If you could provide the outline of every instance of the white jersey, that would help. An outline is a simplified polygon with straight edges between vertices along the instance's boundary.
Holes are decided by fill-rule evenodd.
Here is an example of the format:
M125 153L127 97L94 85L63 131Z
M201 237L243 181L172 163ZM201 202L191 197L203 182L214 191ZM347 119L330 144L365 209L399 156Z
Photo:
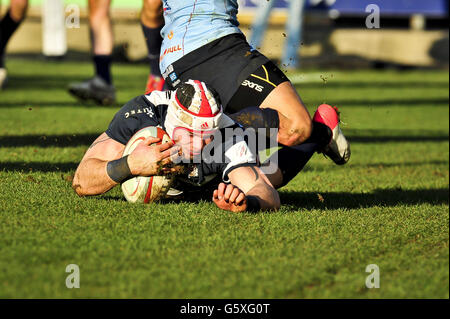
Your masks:
M161 73L164 73L167 67L187 54L213 41L230 34L237 33L241 33L237 19L238 7L238 0L163 0L165 25L161 32L163 39L160 57L160 67Z

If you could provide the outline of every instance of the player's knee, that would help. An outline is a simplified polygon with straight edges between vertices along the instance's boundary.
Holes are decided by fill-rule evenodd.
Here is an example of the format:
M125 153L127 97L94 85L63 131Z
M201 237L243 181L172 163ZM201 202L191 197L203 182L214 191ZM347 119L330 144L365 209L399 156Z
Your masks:
M100 26L104 23L105 20L110 20L109 11L109 9L104 10L102 9L98 9L96 10L92 10L89 15L89 20L90 26L94 28Z
M142 19L149 22L154 22L157 20L162 20L162 15L163 9L162 2L159 0L145 0L142 12Z
M28 6L28 0L12 0L11 2L10 13L13 20L17 21L21 21L25 18Z
M298 145L304 142L311 136L312 130L312 120L308 117L306 118L298 119L290 122L288 129L288 136L287 140L284 144L287 146L293 146Z
M161 9L162 7L162 2L159 0L144 0L144 8L153 11L157 11Z

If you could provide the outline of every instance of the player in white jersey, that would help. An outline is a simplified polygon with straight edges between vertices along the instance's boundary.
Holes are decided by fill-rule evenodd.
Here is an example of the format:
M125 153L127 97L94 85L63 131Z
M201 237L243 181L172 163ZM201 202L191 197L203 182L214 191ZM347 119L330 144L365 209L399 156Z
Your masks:
M205 82L217 91L227 114L246 127L262 128L278 128L276 139L283 147L278 153L279 162L285 184L299 172L305 159L304 154L298 146L308 142L327 139L331 135L330 143L318 151L327 155L337 164L341 165L347 163L350 157L350 147L337 124L331 130L316 117L312 120L307 109L291 83L281 70L266 57L250 46L240 29L237 18L238 0L163 0L165 25L162 31L163 41L159 66L169 88L173 89L190 78L194 78ZM339 122L338 113L333 109L327 108L327 114Z

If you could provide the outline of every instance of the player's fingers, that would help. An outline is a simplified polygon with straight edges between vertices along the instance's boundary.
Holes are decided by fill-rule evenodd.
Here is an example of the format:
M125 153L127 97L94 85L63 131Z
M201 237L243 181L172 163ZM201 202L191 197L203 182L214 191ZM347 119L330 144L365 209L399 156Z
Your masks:
M213 199L214 201L218 200L218 190L214 190L213 195Z
M147 138L142 142L146 145L151 145L151 144L160 142L161 140L160 138L150 137Z
M178 154L178 150L173 148L176 148L174 147L167 149L161 152L160 155L161 158L165 158L170 157L175 154Z
M220 183L218 187L218 199L222 199L224 196L224 194L226 186L224 183Z
M236 187L232 190L229 200L230 203L234 203L240 193L240 192L239 188Z
M233 191L235 187L233 185L229 184L230 185L227 185L224 195L224 197L225 201L229 202L229 201L231 194Z
M237 197L235 201L236 206L237 205L241 205L244 201L246 197L244 193L242 192L240 192L240 193Z
M164 143L160 145L158 145L158 149L162 152L169 149L169 148L173 146L173 144L170 140L169 142Z

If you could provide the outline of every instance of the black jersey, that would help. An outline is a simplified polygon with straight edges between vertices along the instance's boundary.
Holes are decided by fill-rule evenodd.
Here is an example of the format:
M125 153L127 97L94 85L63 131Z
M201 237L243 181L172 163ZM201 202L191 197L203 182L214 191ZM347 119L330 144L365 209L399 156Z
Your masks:
M257 165L257 157L254 151L249 148L247 138L244 134L240 135L225 134L225 130L230 129L238 129L242 127L227 116L223 115L224 119L220 125L220 139L213 141L217 144L221 144L219 148L210 148L212 151L206 160L203 155L200 163L192 164L188 164L187 174L179 176L177 180L190 183L198 186L202 186L213 180L218 181L215 177L220 176L222 181L228 182L228 174L233 170L239 167L253 165ZM172 91L163 92L155 91L150 94L139 96L133 99L126 104L117 112L106 131L107 135L114 140L124 145L131 139L134 134L143 128L150 126L158 126L165 129L164 124L167 112L168 105ZM215 154L218 150L223 154Z

